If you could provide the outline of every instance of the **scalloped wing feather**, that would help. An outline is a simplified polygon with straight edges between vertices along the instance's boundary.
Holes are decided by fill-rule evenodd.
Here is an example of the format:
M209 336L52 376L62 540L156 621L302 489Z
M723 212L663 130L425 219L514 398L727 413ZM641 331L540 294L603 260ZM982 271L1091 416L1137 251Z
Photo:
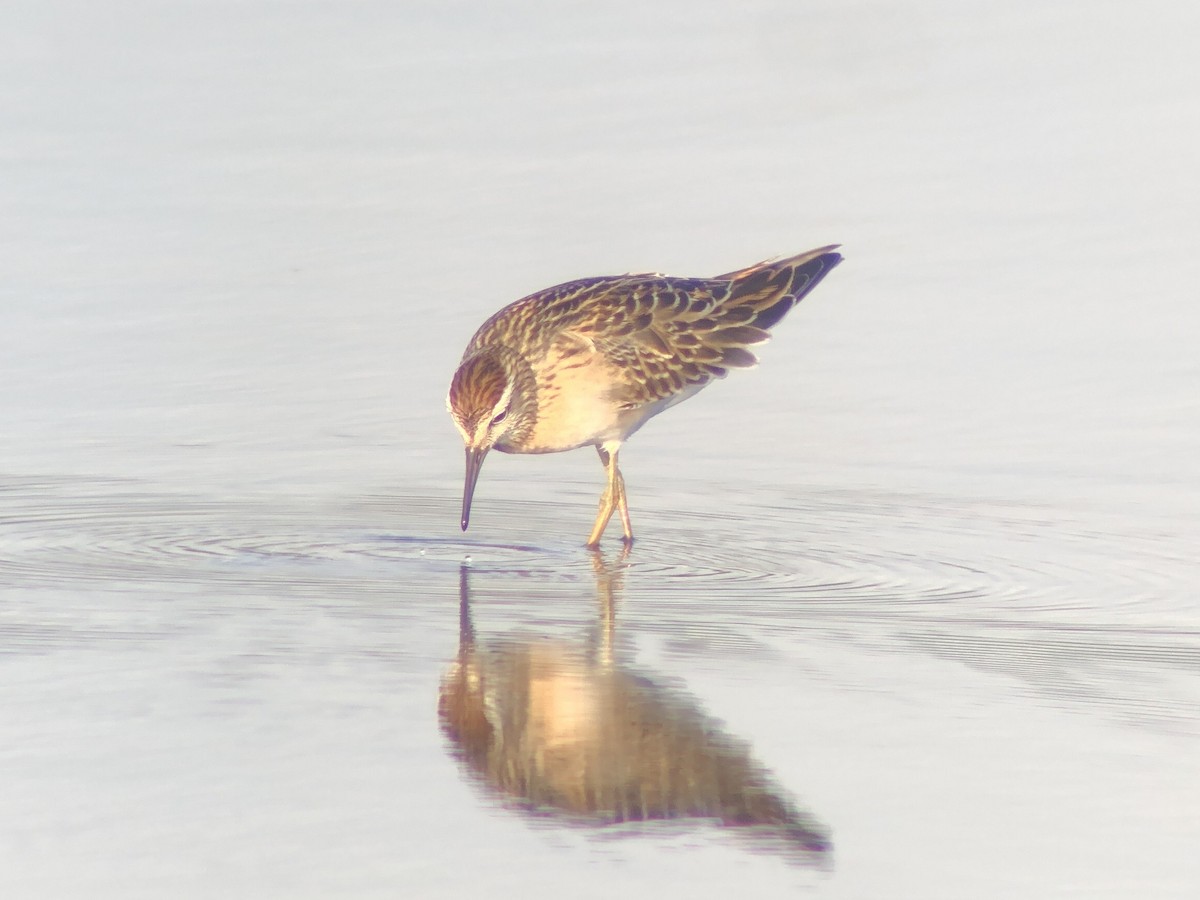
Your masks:
M495 341L525 348L531 353L545 352L555 341L571 340L602 355L609 364L625 373L614 389L616 401L629 408L657 402L725 376L730 368L754 367L758 360L748 348L769 340L769 331L842 259L830 246L781 260L765 262L715 278L703 279L646 274L589 278L563 283L516 301L486 321L468 345L467 354Z

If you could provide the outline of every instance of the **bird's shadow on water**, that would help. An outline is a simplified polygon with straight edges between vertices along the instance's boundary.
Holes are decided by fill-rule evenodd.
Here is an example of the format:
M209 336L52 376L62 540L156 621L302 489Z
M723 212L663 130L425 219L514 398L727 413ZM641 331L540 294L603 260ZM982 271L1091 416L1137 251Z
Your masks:
M617 608L622 594L625 554L614 565L595 552L593 559L598 609L595 626L575 639L521 635L479 636L473 624L470 565L459 570L460 620L458 653L441 682L438 707L440 725L465 774L503 807L552 825L647 837L662 831L665 825L725 828L747 841L750 848L808 866L832 868L832 845L828 830L794 800L753 756L748 742L729 735L696 699L653 673L628 666L618 637Z

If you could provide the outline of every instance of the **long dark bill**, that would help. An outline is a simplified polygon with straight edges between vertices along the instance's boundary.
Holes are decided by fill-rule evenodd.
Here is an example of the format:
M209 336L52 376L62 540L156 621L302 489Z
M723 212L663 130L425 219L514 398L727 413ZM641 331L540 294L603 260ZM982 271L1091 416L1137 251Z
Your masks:
M461 524L462 531L466 531L469 523L471 504L476 482L484 459L488 450L478 450L468 447L466 451L466 465Z

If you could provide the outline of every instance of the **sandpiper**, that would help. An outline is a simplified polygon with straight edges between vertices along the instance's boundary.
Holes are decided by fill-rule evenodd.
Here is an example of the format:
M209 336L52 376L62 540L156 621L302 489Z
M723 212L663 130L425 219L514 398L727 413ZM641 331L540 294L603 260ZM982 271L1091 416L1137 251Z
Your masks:
M450 385L446 404L466 446L466 467L461 524L467 530L474 487L485 456L492 448L508 453L548 453L595 445L608 478L587 546L596 547L615 510L620 514L626 544L633 540L624 481L616 462L621 444L650 418L696 393L730 369L752 367L758 360L748 348L767 341L771 330L842 258L833 244L789 258L765 262L711 278L685 278L648 273L580 279L551 287L510 304L489 318L472 337Z

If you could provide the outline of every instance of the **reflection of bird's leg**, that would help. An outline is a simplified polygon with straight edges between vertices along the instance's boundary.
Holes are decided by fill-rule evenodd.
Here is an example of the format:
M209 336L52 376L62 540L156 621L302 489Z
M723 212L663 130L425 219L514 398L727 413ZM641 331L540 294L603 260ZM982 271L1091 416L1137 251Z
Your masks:
M615 630L616 602L623 587L623 575L630 548L625 543L615 565L611 565L597 549L592 554L592 561L596 582L597 595L600 606L600 637L599 660L606 668L613 664L613 649Z
M632 543L633 537L626 496L624 480L619 470L617 460L619 444L614 442L608 446L597 446L597 451L606 471L607 483L601 498L598 513L586 546L596 547L614 511L619 511L622 522L625 544Z
M460 567L459 579L460 601L460 650L465 650L474 644L474 632L470 606L470 595L469 576L470 566L464 563Z

